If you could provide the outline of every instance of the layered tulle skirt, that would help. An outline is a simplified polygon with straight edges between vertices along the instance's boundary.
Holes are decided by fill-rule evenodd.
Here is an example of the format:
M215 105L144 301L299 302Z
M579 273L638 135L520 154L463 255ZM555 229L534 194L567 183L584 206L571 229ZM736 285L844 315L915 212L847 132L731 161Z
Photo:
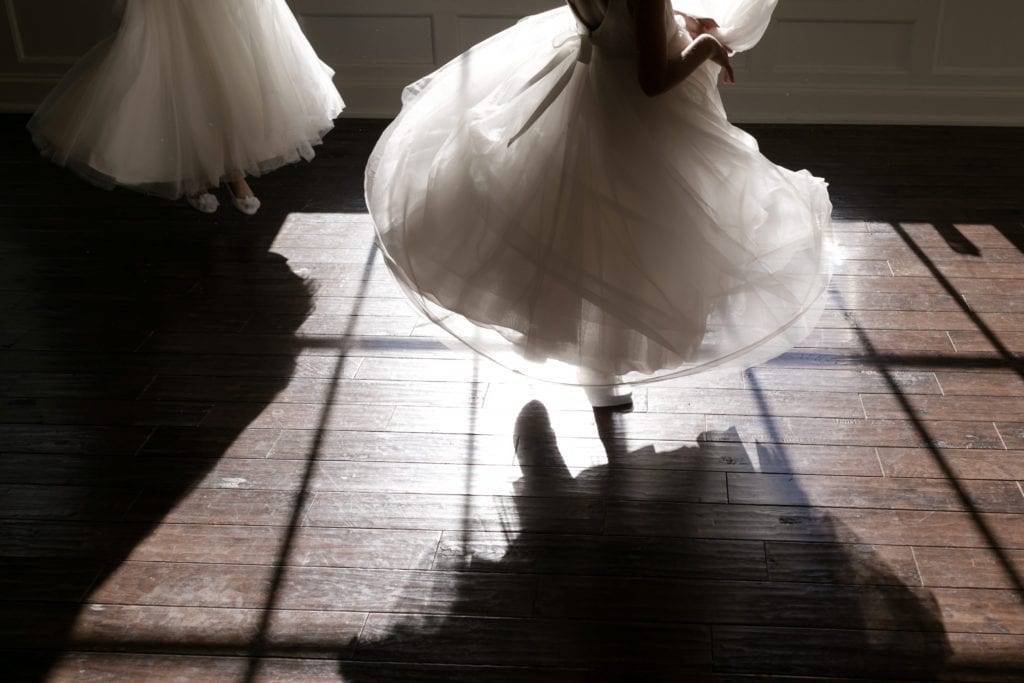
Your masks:
M117 35L95 47L71 70L39 108L28 126L36 143L46 155L102 186L121 185L170 198L212 187L233 174L259 175L287 163L313 158L313 150L345 106L332 81L333 71L318 59L284 0L128 0Z
M608 55L578 34L574 17L564 8L529 18L474 48L406 91L403 110L378 143L366 171L367 198L385 261L412 301L431 319L476 350L516 370L545 379L575 383L643 382L727 365L750 365L779 353L804 338L817 321L829 275L830 203L824 180L779 167L760 154L755 139L728 123L717 89L718 68L707 64L676 89L651 99L637 85L635 60Z

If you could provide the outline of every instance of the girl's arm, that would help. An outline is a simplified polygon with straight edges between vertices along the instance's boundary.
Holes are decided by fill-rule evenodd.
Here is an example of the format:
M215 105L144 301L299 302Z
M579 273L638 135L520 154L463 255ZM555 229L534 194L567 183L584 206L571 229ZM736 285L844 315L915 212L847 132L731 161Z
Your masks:
M667 92L683 81L707 61L711 60L723 67L725 82L735 82L728 55L728 50L712 36L707 34L700 35L681 53L670 53L666 39L668 32L664 0L634 0L634 16L639 55L638 64L638 79L641 87L646 94L652 97Z

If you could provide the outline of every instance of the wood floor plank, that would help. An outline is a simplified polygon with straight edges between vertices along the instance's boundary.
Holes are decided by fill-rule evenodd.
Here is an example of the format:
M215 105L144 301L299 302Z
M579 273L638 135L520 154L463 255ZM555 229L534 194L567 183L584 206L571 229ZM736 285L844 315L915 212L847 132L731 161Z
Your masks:
M157 427L138 451L138 456L145 457L236 458L247 459L257 459L266 458L281 438L282 430L249 428L239 434L239 430L201 427Z
M990 421L966 422L948 420L919 424L910 419L888 420L875 419L851 420L824 418L760 417L721 415L708 415L708 427L717 438L727 439L733 434L744 442L776 444L824 444L892 447L920 447L997 449L1004 447L1000 434Z
M483 397L483 388L469 383L406 382L389 382L358 380L327 380L300 378L292 379L283 387L275 379L237 378L212 376L198 377L175 377L159 376L143 392L141 399L161 402L190 401L206 403L260 401L273 394L275 403L298 403L322 405L326 403L349 404L375 404L452 407L462 405L480 405Z
M1002 551L998 553L989 548L958 548L922 547L914 549L914 554L921 573L923 585L951 587L1012 589L1020 585L1021 578L1024 574L1024 553L1017 551Z
M986 512L1024 513L1024 496L1014 481L969 480L961 482L959 490L946 479L894 478L867 477L728 473L729 502L743 504L836 507L931 510L964 510ZM966 499L960 497L961 490Z
M913 586L922 584L913 549L903 546L885 546L844 543L799 543L770 541L765 544L769 579L777 581L856 584L873 584L877 583Z
M288 429L282 431L271 452L272 458L306 460L315 451L318 459L381 462L409 462L500 465L512 463L515 457L511 439L506 436L462 434L435 434L333 430L323 431Z
M69 648L86 651L144 653L149 656L172 653L203 653L207 655L247 656L259 635L264 615L261 609L251 609L108 604L94 603L86 607L69 636ZM267 620L262 649L266 656L274 656L336 659L353 653L356 639L366 620L366 613L315 610L273 610ZM17 641L25 649L44 649L53 644L27 630Z
M941 478L953 473L957 480L978 479L1007 480L1024 480L1024 456L1020 451L969 449L925 449L903 448L878 448L879 460L886 476L897 477Z
M507 411L482 409L472 412L473 419L469 420L470 411L450 408L403 408L396 411L388 426L388 431L431 433L466 433L470 427L475 434L511 435L514 429L516 415ZM643 433L652 439L675 440L692 440L705 430L705 420L703 415L679 415L670 420L663 420L659 415L647 413L633 413L626 418L626 429ZM554 432L560 437L592 437L598 432L592 411L581 393L578 404L571 406L571 410L549 411Z
M261 403L218 403L211 408L199 426L221 428L293 429L300 429L323 424L324 429L382 430L387 425L396 407L384 405L343 404L336 406L328 406L317 404Z
M137 538L146 533L150 525L142 523L49 520L43 519L3 519L3 531L0 535L0 558L16 557L32 559L48 558L100 562L107 558L122 556L129 551Z
M582 683L593 680L591 674L579 670L481 666L429 665L359 662L348 660L342 662L309 660L292 657L283 658L265 657L258 660L251 680L255 683L407 683L412 680L421 683ZM247 659L238 657L93 653L74 652L60 659L49 678L56 683L71 681L90 683L113 680L142 681L149 683L179 683L182 679L199 683L221 683L227 680L236 680L249 675Z
M88 458L65 454L19 454L9 453L0 458L0 482L7 484L43 486L90 486L101 490L105 488L131 488L140 489L147 486L161 487L180 485L181 482L200 478L211 466L210 459L186 457L171 459L164 458L110 457L99 455Z
M114 455L131 455L141 448L153 431L152 427L94 425L40 424L0 424L0 441L3 445L0 452L41 453L74 453L84 455L96 452Z
M538 615L553 618L614 618L624 620L828 628L844 628L852 622L863 628L912 632L921 630L1021 635L1024 631L1024 606L1016 591L988 589L928 589L894 585L852 586L778 582L723 582L695 580L681 581L651 578L585 577L541 576L538 583Z
M820 446L788 445L783 449L763 444L743 443L737 434L730 440L727 435L716 441L716 434L706 432L701 440L690 442L630 439L624 439L615 445L622 451L613 462L613 467L633 467L651 469L682 469L724 472L760 472L879 476L883 475L874 447L854 446ZM610 456L605 445L595 439L559 439L559 452L566 466L575 471L607 464Z
M1024 377L1009 369L997 372L985 372L951 371L937 372L936 377L942 388L943 393L949 396L1018 397L1024 395Z
M550 618L577 618L633 620L663 623L684 622L719 625L732 624L825 628L842 628L852 622L863 628L910 631L926 628L942 632L939 609L928 604L930 592L901 586L853 586L774 582L722 582L698 580L682 581L650 578L572 577L543 576L539 580L537 614ZM987 590L981 598L988 598L995 609L1004 603Z
M625 672L659 667L670 661L677 672L710 671L710 639L707 627L687 625L630 624L628 628L618 622L541 620L534 619L414 618L404 615L371 614L360 639L359 658L365 660L415 661L441 663L535 666L578 666L623 667ZM423 636L406 638L391 636L395 632L423 632Z
M515 532L521 530L555 533L600 533L604 522L606 502L590 497L550 498L491 496L446 496L415 494L397 494L333 493L318 493L305 513L307 522L314 525L365 528L426 529L499 531ZM222 504L227 508L242 491L208 491L208 498L224 498Z
M274 609L364 612L370 607L390 611L401 610L420 613L445 614L457 603L460 613L487 616L527 616L534 599L535 581L532 577L507 574L316 567L288 567L275 593ZM274 567L255 565L197 564L129 561L121 564L89 598L95 602L132 605L261 609L268 598L274 573Z
M990 543L985 530L992 533L1000 548L1024 549L1024 521L1018 514L865 509L739 505L682 504L634 501L613 501L607 505L606 533L627 535L778 540L783 541L832 542L896 545L928 545L958 547L985 547Z
M785 368L769 367L754 367L746 372L747 384L753 389L764 391L825 392L870 393L886 393L891 391L890 379L903 394L941 394L942 390L934 374L929 372L896 371L886 375L876 370L802 369L798 372Z
M130 399L137 397L149 384L153 379L153 375L149 373L135 374L129 373L112 376L107 373L46 373L26 372L0 372L0 395L8 397L59 398Z
M100 574L102 565L100 561L79 561L70 566L36 558L4 557L0 562L0 600L6 600L78 603L84 599Z
M604 496L611 498L713 502L726 502L726 482L724 473L693 470L672 470L633 468L600 469L574 479L567 478L561 468L524 466L401 463L376 463L329 461L316 463L306 484L311 491L490 496L519 495L554 497ZM229 459L219 463L196 483L198 488L285 490L295 489L302 484L305 466L301 461L281 460L248 461Z
M142 562L275 565L280 562L288 566L405 569L430 569L441 537L440 531L413 531L389 529L356 529L304 526L293 529L286 527L213 524L162 524L132 549L131 559ZM287 553L281 557L287 539L289 544Z
M9 423L48 425L145 426L198 426L211 411L211 403L179 401L171 402L107 399L48 398L32 399L14 398L0 402L0 420Z
M112 521L121 519L141 494L141 489L123 489L117 488L99 489L85 486L19 485L0 485L0 519L78 519Z
M929 280L924 284L921 279L901 278L889 278L890 284L886 287L882 278L865 278L867 285L858 278L855 282L842 282L834 287L829 293L826 305L827 310L835 311L834 315L839 318L845 313L872 312L893 313L904 312L933 312L958 316L964 313L964 304L962 295L952 296ZM872 285L878 286L878 290L868 289ZM848 323L841 328L850 327Z
M877 394L863 396L864 411L869 419L896 420L906 417L908 412L915 417L924 420L978 420L1015 420L1024 414L1024 396L894 396Z
M721 670L739 673L777 672L783 675L800 676L820 674L825 671L833 674L866 677L870 680L892 680L896 679L941 680L947 656L947 642L944 634L925 631L899 632L822 629L737 626L714 626L714 661Z
M1017 451L1024 450L1024 422L1018 421L1001 421L996 423L996 428L1003 443L1007 449Z
M581 574L594 573L633 576L709 577L755 580L767 578L764 544L760 542L707 539L675 539L580 535L522 533L511 539L506 533L486 532L444 532L433 567L437 569L553 574Z
M691 390L654 387L647 388L647 409L653 412L668 413L706 413L740 415L756 415L768 412L774 416L860 418L865 415L859 398L856 394L827 392L726 390L704 389L698 393Z

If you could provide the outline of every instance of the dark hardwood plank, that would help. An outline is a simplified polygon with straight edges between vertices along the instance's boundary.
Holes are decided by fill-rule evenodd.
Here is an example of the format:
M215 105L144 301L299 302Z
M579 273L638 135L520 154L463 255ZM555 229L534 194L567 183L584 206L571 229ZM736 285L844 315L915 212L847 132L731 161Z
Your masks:
M876 370L813 369L808 368L796 373L789 369L770 367L754 367L745 373L747 384L753 389L761 391L826 392L867 393L888 393L891 389L890 378L903 394L941 394L942 390L933 372L894 371L889 378Z
M78 603L84 599L100 575L101 563L96 561L88 562L80 561L68 566L34 558L4 557L0 562L0 600L36 601Z
M865 417L859 395L850 393L783 391L720 390L704 389L698 393L688 389L663 388L655 386L647 389L647 409L652 412L669 413L708 413L738 415L757 415L769 411L773 416L858 418Z
M465 617L431 618L416 618L405 615L371 614L361 637L358 655L361 660L410 661L441 663L534 666L601 666L625 673L656 669L670 663L676 672L710 671L710 639L707 627L686 625L629 624L628 629L620 622L505 619L477 619Z
M878 458L887 477L945 478L950 471L959 480L974 479L1011 480L1024 480L1024 457L1020 451L968 449L928 449L878 448Z
M963 548L919 547L914 549L915 558L921 574L923 585L930 586L1013 589L1016 584L1015 578L1009 572L1013 572L1019 577L1024 570L1024 553L1017 551L1005 551L998 556L989 548ZM1007 560L1009 565L1004 564L1002 560Z
M425 665L345 661L340 664L336 661L305 660L293 657L280 658L266 657L258 660L251 680L255 683L340 683L351 682L396 683L412 681L423 683L582 683L593 679L585 672L562 669L543 669L515 667ZM179 683L182 679L200 683L220 683L227 680L236 680L249 675L247 659L236 657L83 653L75 652L61 659L50 678L56 682L73 681L86 682L120 680L153 683Z
M891 545L947 545L953 547L985 547L989 541L982 529L990 530L1000 548L1024 549L1024 521L1018 514L869 509L736 505L686 504L633 501L613 501L607 505L606 533L649 536L751 539L789 541L861 543Z
M293 379L283 388L276 379L237 378L213 376L193 377L170 377L158 376L139 397L144 400L164 402L187 401L208 403L258 401L276 389L275 403L327 404L381 404L411 406L436 406L443 407L479 405L483 397L481 389L469 383L441 382L389 382L354 380L337 381L301 378Z
M734 626L714 626L714 661L719 670L741 673L775 672L779 674L799 677L824 673L862 677L870 680L942 680L948 654L945 634L925 631L876 631L823 629ZM955 678L948 680L976 680Z
M770 541L765 544L769 579L776 581L857 584L869 584L878 583L909 586L922 584L914 552L911 548L903 546L876 546L853 544L811 543L799 543Z
M880 395L864 396L864 410L868 418L891 419L899 419L906 416L909 411L913 416L922 420L1013 420L1024 414L1024 397L1010 396L914 396L901 397Z
M913 588L900 585L835 585L777 582L679 581L653 578L573 577L541 576L538 587L537 614L551 618L585 618L672 622L827 628L844 628L853 621L864 628L912 632L922 630L1024 635L1024 609L1019 595L1014 590Z
M88 425L18 424L0 424L0 452L43 453L71 453L86 455L96 452L114 455L130 455L136 453L145 443L153 431L152 427Z
M323 431L287 429L282 431L271 452L273 458L306 460L315 449L319 460L341 460L383 462L413 462L467 464L511 464L515 458L511 440L506 436L350 431L331 430Z
M534 599L535 581L532 577L507 574L317 567L290 567L276 593L274 609L364 612L370 607L423 613L444 614L457 602L460 612L484 616L526 616ZM274 567L257 565L194 564L128 561L121 564L89 598L95 602L133 605L217 607L258 609L263 608L274 572Z
M911 419L883 420L879 419L848 420L825 418L757 417L722 415L708 415L707 425L718 439L771 444L823 444L892 447L920 447L997 449L1005 447L999 433L990 421L966 422L948 420L931 422L923 425Z
M87 606L72 632L69 645L76 650L96 650L102 652L133 652L153 656L159 653L195 653L246 656L251 650L253 640L258 634L263 616L261 609L108 604L93 603ZM329 610L274 610L262 651L267 656L318 658L335 658L353 654L356 639L366 620L366 613ZM53 644L44 639L44 635L28 629L17 638L17 644L26 649L45 649ZM32 603L20 606L25 612Z
M538 497L597 497L705 502L726 502L725 474L690 470L672 470L633 468L598 469L587 476L568 480L561 468L488 465L396 463L371 463L336 461L318 462L311 469L308 479L303 478L307 465L297 460L266 460L260 461L229 459L217 464L196 483L197 488L270 490L293 490L304 483L309 491L402 494L496 496L520 493Z
M293 530L286 527L214 524L163 524L136 546L132 554L134 560L148 562L273 565L281 561L287 566L353 568L430 569L442 535L439 531L414 531L390 529L358 529L304 526ZM286 538L289 543L287 556L280 557Z
M988 512L1024 513L1024 496L1015 481L968 480L961 482L959 491L947 479L832 477L828 476L728 473L729 502L744 504L771 505L808 505L822 507L843 507L930 510L964 510ZM966 500L959 496L961 490Z

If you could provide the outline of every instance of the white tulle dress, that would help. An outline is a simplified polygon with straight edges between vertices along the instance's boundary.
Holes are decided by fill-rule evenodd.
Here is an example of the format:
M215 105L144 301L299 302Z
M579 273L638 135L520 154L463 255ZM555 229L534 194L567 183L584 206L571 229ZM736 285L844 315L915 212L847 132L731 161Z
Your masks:
M629 0L610 0L602 25L589 31L567 7L530 17L475 47L405 91L402 111L380 140L367 167L366 196L387 265L412 300L432 320L476 350L513 369L543 379L578 384L640 383L731 365L749 366L775 355L804 338L817 321L830 274L828 251L831 206L824 180L777 166L760 154L755 139L728 123L717 89L719 67L709 62L668 94L646 97L638 84L634 30ZM768 25L775 0L681 0L672 4L686 13L717 18L721 40L737 51L753 47ZM672 19L670 32L691 39Z
M28 126L38 147L55 162L66 165L101 186L121 185L171 199L215 187L231 174L259 175L285 164L314 157L313 149L345 106L332 81L333 72L316 55L284 0L127 0L118 33L98 45L76 64L38 109Z

